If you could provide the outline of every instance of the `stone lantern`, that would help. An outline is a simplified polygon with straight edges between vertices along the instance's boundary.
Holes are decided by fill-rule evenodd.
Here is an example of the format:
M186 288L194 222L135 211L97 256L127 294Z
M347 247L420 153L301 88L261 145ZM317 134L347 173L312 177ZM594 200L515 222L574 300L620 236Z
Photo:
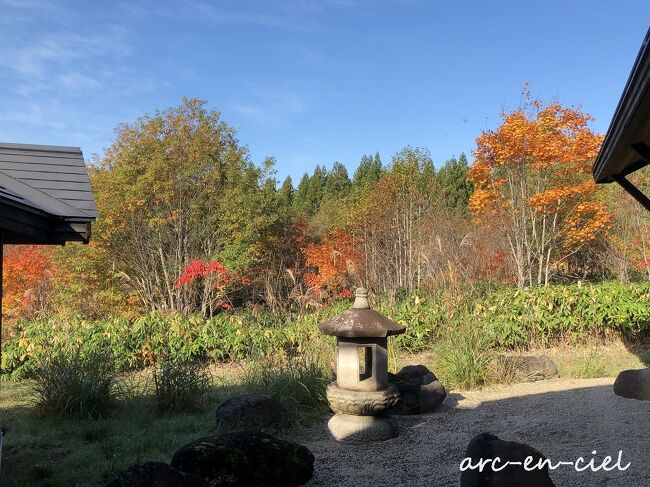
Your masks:
M327 396L330 406L335 413L328 424L329 430L338 441L361 442L386 440L398 436L397 423L392 419L381 414L399 401L399 393L396 387L388 382L388 361L387 344L388 336L404 333L405 328L374 310L370 309L367 290L359 287L356 291L353 307L342 314L318 326L323 334L337 336L337 367L336 380L327 387Z

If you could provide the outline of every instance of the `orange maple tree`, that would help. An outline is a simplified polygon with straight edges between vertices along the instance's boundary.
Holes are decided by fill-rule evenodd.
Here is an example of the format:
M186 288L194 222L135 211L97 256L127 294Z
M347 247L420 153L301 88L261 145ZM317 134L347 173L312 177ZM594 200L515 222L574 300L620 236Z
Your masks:
M307 245L304 250L306 267L313 269L304 275L304 281L310 287L321 289L325 287L339 293L343 292L342 297L348 297L342 288L346 286L347 282L346 278L350 272L357 272L361 257L356 249L351 235L342 230L338 230L325 236L320 243Z
M470 168L468 176L475 188L470 200L470 207L477 221L493 226L501 226L509 247L519 286L547 284L554 270L561 262L610 226L612 217L604 204L597 199L596 187L590 176L590 169L602 141L602 136L592 131L588 125L592 118L578 109L565 107L554 101L545 106L539 100L531 99L525 87L525 102L517 110L502 114L503 121L495 131L485 131L476 139L477 147L474 153L475 161Z
M26 310L39 299L39 294L51 279L55 269L51 257L51 248L33 245L7 245L4 250L3 269L3 294L2 298L3 314L10 318L14 318L20 313Z

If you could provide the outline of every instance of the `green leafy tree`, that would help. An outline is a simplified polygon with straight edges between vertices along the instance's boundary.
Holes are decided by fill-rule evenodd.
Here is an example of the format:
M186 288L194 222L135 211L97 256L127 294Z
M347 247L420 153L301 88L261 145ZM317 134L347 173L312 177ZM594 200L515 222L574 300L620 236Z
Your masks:
M308 195L309 207L309 214L313 215L317 212L325 193L325 189L328 177L327 169L323 166L317 165L312 176L311 177L309 183L309 191Z
M177 288L174 282L191 259L221 259L227 267L238 270L254 265L259 254L260 236L273 231L277 216L268 202L262 185L271 169L272 161L258 168L251 161L246 148L239 145L234 129L221 120L219 112L206 110L204 101L185 98L180 106L142 117L134 123L118 126L116 140L106 152L92 180L100 215L95 226L95 241L109 256L115 268L119 270L125 284L139 296L143 304L152 309L190 311L197 308L197 295L188 288Z
M434 164L430 157L427 157L422 160L420 174L418 183L420 190L424 193L431 193L429 195L432 199L436 197L435 192L435 183L436 173Z
M277 193L277 197L279 206L283 208L288 209L292 207L293 203L295 190L294 189L292 180L290 176L287 176L284 181Z
M393 156L391 163L379 180L361 201L355 212L355 224L351 230L362 246L361 253L364 257L364 281L375 290L394 295L399 289L411 291L417 288L421 283L425 270L424 244L431 231L427 218L433 208L435 172L429 151L408 146Z
M422 148L407 146L394 155L389 167L387 173L395 177L399 183L401 190L405 193L417 194L417 199L423 201L430 205L434 198L435 170L433 163L428 150Z
M268 160L264 168L254 171L245 171L237 183L228 186L225 190L222 205L222 217L217 228L224 241L221 249L217 254L218 260L222 261L229 270L244 272L249 269L263 267L266 262L262 257L269 243L281 230L283 226L283 215L279 212L276 195L276 180L268 176L268 172L272 167L273 162Z
M371 188L380 179L382 172L382 165L379 153L376 153L374 157L367 155L362 156L360 163L354 174L353 181L353 185L356 191L364 192Z

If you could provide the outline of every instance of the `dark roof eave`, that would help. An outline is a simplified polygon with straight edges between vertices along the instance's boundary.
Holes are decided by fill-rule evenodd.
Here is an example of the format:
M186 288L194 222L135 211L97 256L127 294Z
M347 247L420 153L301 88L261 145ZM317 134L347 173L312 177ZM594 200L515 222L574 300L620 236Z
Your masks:
M24 151L40 151L47 152L68 153L72 153L82 155L81 147L63 146L59 146L35 144L29 144L13 143L1 142L0 147L9 149L13 150Z
M88 243L91 236L91 225L94 221L95 217L63 217L50 214L38 208L0 196L0 233L3 237L2 242L6 244L21 244L62 245L70 241Z
M593 166L592 171L594 179L597 183L608 183L614 181L614 177L627 175L647 165L645 159L637 153L632 145L642 143L650 145L650 82L650 28L645 37L616 109L600 151Z
M63 222L76 223L92 223L96 220L95 216L84 215L64 216L51 214L37 207L11 199L4 197L0 194L0 204L10 206L32 214L53 220L58 220Z

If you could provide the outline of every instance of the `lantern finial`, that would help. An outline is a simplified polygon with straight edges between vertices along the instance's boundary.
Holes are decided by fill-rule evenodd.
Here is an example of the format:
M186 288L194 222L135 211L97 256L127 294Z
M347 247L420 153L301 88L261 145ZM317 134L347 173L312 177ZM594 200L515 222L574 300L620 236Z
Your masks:
M355 294L355 300L352 307L354 309L369 309L370 307L368 299L368 292L366 288L361 287L356 289Z

